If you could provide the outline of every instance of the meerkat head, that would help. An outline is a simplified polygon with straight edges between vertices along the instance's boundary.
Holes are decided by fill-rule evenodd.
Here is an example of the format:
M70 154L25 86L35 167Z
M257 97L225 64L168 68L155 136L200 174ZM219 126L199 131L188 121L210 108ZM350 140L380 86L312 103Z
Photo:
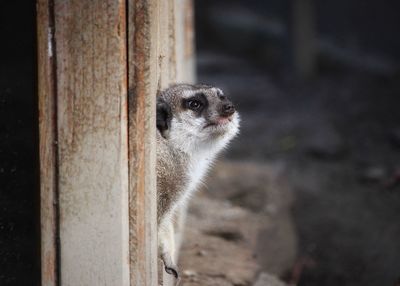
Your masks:
M208 149L213 147L222 148L238 133L239 127L239 116L233 104L219 88L203 85L196 85L180 84L172 86L161 93L157 100L157 128L163 137L171 143L184 151L190 152L204 148Z

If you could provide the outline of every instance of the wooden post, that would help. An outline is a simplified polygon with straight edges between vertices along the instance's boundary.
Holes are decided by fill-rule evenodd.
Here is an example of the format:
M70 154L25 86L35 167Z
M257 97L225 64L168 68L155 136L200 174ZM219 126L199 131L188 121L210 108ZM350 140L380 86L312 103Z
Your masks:
M39 88L41 170L42 268L43 285L129 285L128 157L127 98L127 84L125 2L119 1L38 0Z
M190 83L195 81L194 50L194 37L193 0L170 0L171 17L172 17L170 24L171 42L171 57L172 79L173 81Z
M41 220L42 286L109 285L158 286L157 268L156 181L155 167L156 161L156 142L155 105L157 92L175 81L193 81L193 52L189 53L185 49L188 37L185 33L190 25L183 15L193 6L184 6L186 10L180 9L181 0L160 1L156 0L37 0L38 73L40 128ZM178 25L186 23L184 30Z
M157 232L156 219L157 213L155 169L156 158L155 145L156 128L155 101L159 78L159 47L158 40L159 36L158 27L158 0L130 0L128 8L128 59L129 109L129 171L130 183L129 187L130 247L130 253L131 285L137 286L146 285L158 285L157 270Z

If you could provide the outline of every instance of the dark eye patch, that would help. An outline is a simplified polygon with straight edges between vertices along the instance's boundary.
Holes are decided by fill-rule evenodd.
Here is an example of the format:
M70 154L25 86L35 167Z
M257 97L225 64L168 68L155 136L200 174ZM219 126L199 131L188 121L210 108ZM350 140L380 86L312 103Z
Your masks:
M202 111L206 109L208 106L208 101L204 93L198 93L193 96L189 98L183 100L182 103L184 109L188 109L192 110L200 115ZM197 108L193 108L194 106L198 106Z

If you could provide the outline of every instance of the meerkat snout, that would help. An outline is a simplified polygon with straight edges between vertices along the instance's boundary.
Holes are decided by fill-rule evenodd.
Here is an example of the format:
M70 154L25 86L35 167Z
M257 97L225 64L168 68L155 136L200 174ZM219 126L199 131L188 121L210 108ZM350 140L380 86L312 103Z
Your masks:
M179 274L176 265L176 253L175 249L173 217L178 210L188 203L189 199L203 178L218 153L227 146L230 140L238 133L240 117L233 104L223 93L219 88L203 85L178 84L171 87L161 92L157 99L157 186L158 208L158 235L160 256L164 262L165 270L177 278Z
M222 109L220 114L224 117L228 117L235 113L235 109L234 105L230 102L223 104L221 109Z

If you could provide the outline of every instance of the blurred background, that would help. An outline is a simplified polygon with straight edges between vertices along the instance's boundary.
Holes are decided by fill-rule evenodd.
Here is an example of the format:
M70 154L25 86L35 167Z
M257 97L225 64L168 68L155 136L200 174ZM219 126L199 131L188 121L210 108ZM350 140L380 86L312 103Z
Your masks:
M193 270L186 273L186 285L275 285L277 278L288 284L315 286L320 285L400 285L400 38L398 34L400 27L400 3L396 1L278 0L223 1L201 0L195 2L198 81L219 86L233 99L242 117L241 132L225 153L222 161L213 171L205 189L193 202L189 217L188 241L184 245L181 257L183 268ZM201 225L204 235L191 229L191 225Z
M242 118L241 132L212 171L204 189L192 200L179 265L183 274L183 285L201 286L340 285L400 285L400 16L400 2L396 0L375 1L313 0L195 0L197 65L198 82L216 85L224 89L236 104ZM37 124L35 84L35 6L33 1L22 9L18 1L1 1L0 7L0 135L0 285L35 285L39 280L38 197Z

